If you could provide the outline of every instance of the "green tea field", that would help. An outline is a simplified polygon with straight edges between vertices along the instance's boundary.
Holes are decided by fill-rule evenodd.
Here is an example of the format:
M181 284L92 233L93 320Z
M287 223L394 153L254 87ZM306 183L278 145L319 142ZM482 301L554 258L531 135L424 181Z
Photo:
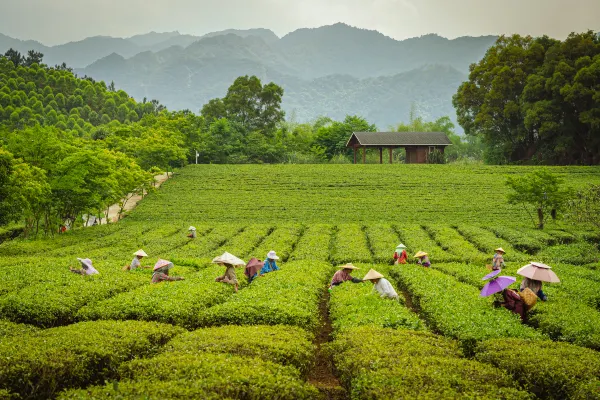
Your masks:
M549 222L544 230L535 230L525 210L506 201L506 177L529 172L534 168L436 165L191 165L179 171L121 222L70 231L51 238L10 240L0 244L0 399L463 399L600 399L600 232L559 220ZM517 269L533 260L550 264L562 283L543 285L550 300L536 304L525 324L511 311L493 306L494 297L478 297L496 247L506 249L504 275L516 276ZM247 261L252 257L263 259L270 250L278 252L280 269L248 284L242 268L237 270L240 290L214 281L224 270L209 261L226 251ZM372 294L372 283L346 283L326 291L336 267L349 262L360 268L353 276L362 278L371 267L384 274L400 295L398 303ZM152 265L161 257L176 264L171 273L186 280L151 284L151 269L122 270L140 247L149 255L141 264ZM573 189L600 182L600 167L555 167L549 169ZM100 275L82 277L69 272L68 266L78 267L77 257L90 258ZM393 250L400 241L408 247L409 264L393 266ZM433 265L428 270L414 264L412 255L420 250L428 252ZM189 225L197 227L197 239L186 237Z

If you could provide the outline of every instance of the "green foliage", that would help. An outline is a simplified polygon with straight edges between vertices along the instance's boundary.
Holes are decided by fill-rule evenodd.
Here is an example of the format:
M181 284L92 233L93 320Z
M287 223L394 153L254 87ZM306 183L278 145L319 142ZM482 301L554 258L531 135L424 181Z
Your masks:
M124 320L131 319L163 322L182 326L188 328L194 328L199 326L198 315L204 309L223 302L230 296L234 289L228 285L218 284L213 280L223 273L222 269L214 266L209 269L196 273L191 276L187 275L185 281L163 282L156 284L151 284L149 274L144 285L138 288L82 308L77 314L77 318L81 320L94 320L101 319ZM172 271L172 276L178 273Z
M335 239L333 243L332 254L331 260L334 265L339 265L351 262L370 262L372 257L365 234L361 226L353 224L346 224L337 226L334 235Z
M319 394L316 388L302 381L300 374L294 367L282 365L256 358L242 357L225 354L178 355L165 354L148 360L135 360L122 368L122 375L128 378L117 383L66 392L58 398L64 399L151 398L171 399L192 398L212 399L235 398L256 398L298 399L319 399Z
M393 256L395 250L395 246L400 243L396 231L392 226L385 224L378 224L372 225L370 224L364 228L370 249L373 255L374 262L381 264L393 264L394 261Z
M0 338L4 338L12 336L18 336L30 334L35 332L38 330L36 327L29 325L15 323L8 321L0 320Z
M507 199L510 204L517 204L521 205L526 209L535 225L535 220L532 214L537 213L538 220L537 227L543 230L548 213L551 213L555 220L556 213L562 211L568 196L568 192L562 189L561 185L564 180L546 170L542 169L524 176L510 177L507 179L506 184L512 191L507 194Z
M518 316L503 308L496 309L492 307L491 298L480 298L478 289L432 269L428 269L416 266L396 266L391 271L391 276L397 279L398 283L412 294L412 302L417 306L432 328L447 336L458 339L462 344L466 352L470 353L477 341L494 338L511 337L534 339L539 339L543 336L529 327L522 325Z
M305 376L314 363L314 347L312 343L312 335L300 327L280 325L270 326L234 326L228 326L199 329L195 331L180 335L170 342L164 349L165 353L181 355L198 355L203 353L214 354L227 354L246 357L254 357L265 361L294 366Z
M318 148L323 149L325 157L330 160L336 155L342 154L349 155L351 151L345 146L353 132L376 132L378 128L373 124L369 124L366 119L358 116L353 116L347 115L343 122L331 121L318 128L315 136L314 145Z
M352 399L375 399L408 398L428 399L433 398L471 398L492 399L505 398L530 399L530 395L518 389L509 377L498 369L480 362L460 358L461 354L456 342L430 333L367 327L361 327L349 330L338 336L331 346L334 362L344 384L349 390Z
M491 341L485 341L478 345L475 358L482 362L489 363L513 376L525 389L536 395L537 398L552 399L563 399L568 398L589 399L596 398L598 389L598 380L600 376L600 355L594 351L567 344L547 341L530 341L514 339L499 339Z
M459 122L467 134L482 137L486 145L487 161L495 163L510 161L530 161L544 163L577 164L597 164L600 159L598 132L598 100L596 95L600 84L600 37L591 31L578 34L572 33L563 41L551 39L546 36L535 38L516 35L509 37L502 36L487 52L482 60L471 66L469 80L461 85L453 99Z
M62 389L72 387L81 387L102 382L106 379L113 379L117 377L117 370L120 364L133 358L155 354L161 346L183 330L168 325L133 321L116 322L112 321L102 321L75 324L69 326L44 330L0 340L0 387L19 394L23 397L41 399L53 397Z
M423 323L418 316L404 306L404 298L399 292L400 300L382 299L377 293L373 293L372 282L365 282L360 284L347 283L334 287L331 294L329 311L333 327L337 335L344 331L361 326L370 326L386 328L420 330L425 329ZM378 273L386 271L377 266Z
M200 313L198 322L203 326L209 326L230 324L249 325L273 325L284 324L301 327L309 331L315 331L319 323L319 312L318 308L319 298L326 285L327 280L333 273L331 265L321 262L304 260L287 263L280 265L281 270L268 273L261 277L257 277L248 287L238 293L225 303L211 307Z
M485 260L491 258L492 255L487 255L479 251L474 245L469 242L456 231L452 228L434 225L429 225L424 227L424 228L434 239L437 243L440 243L443 250L455 255L462 260L468 260L468 262L481 263Z

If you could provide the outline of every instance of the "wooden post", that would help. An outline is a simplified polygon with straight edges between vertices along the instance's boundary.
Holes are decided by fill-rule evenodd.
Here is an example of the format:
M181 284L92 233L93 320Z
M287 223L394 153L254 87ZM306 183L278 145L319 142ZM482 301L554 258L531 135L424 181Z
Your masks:
M379 148L380 164L382 164L382 149L384 148L380 147Z
M357 162L357 149L355 145L353 148L353 151L354 154L353 161L355 165Z
M364 145L362 148L363 164L366 164L366 148Z
M392 164L393 162L393 155L392 157L393 152L393 148L391 146L389 149L389 163Z

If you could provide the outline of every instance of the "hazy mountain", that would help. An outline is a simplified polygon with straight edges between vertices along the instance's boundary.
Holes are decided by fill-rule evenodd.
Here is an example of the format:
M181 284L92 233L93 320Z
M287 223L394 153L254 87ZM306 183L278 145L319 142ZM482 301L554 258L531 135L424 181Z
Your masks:
M44 52L46 62L51 65L65 61L79 73L115 84L137 98L157 99L171 109L189 109L196 112L210 99L224 96L229 85L240 75L256 75L266 82L273 81L285 88L283 105L289 116L292 112L300 122L321 115L342 118L347 114L359 113L383 128L408 118L408 112L413 102L417 104L422 114L432 118L444 115L455 116L450 100L460 83L465 80L469 65L483 56L496 37L464 37L451 40L432 34L401 41L395 40L376 31L354 28L342 23L312 29L300 29L280 38L268 29L230 30L212 33L200 37L172 32L137 35L127 39L96 37L53 47L46 47L36 42L23 42L0 35L0 49L14 47L23 52L31 48Z
M181 35L178 31L161 33L152 32L127 38L116 38L104 36L98 36L50 47L35 41L23 41L0 34L0 53L5 53L10 47L24 53L32 49L43 53L45 64L52 65L65 63L69 66L75 68L83 68L113 53L128 58L146 51L159 51L174 46L187 47L200 39L232 34L243 38L251 36L261 37L267 43L280 40L272 31L265 29L256 29L240 30L230 29L223 31L210 33L203 36Z

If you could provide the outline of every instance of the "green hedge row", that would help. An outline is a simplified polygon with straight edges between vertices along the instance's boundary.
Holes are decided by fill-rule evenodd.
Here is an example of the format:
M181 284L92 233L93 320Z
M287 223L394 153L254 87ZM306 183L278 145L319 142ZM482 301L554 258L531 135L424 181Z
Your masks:
M404 225L396 226L400 241L407 246L407 251L410 263L412 262L414 254L419 251L423 251L427 252L432 263L442 262L457 261L457 257L441 248L420 225L410 224Z
M21 324L8 321L0 320L0 339L5 338L12 336L17 336L29 334L33 333L39 330L39 329L31 325Z
M471 225L459 225L456 228L459 233L469 241L475 245L479 250L484 252L492 258L496 248L501 247L507 252L504 257L506 262L515 260L520 261L524 261L530 257L515 249L510 242L498 237L493 233L483 228Z
M278 227L255 248L252 252L252 256L262 260L265 260L267 253L272 250L275 250L280 259L279 263L287 261L304 232L305 228L301 225L297 224L287 224Z
M177 334L183 332L183 329L168 325L135 321L100 321L80 323L68 326L48 329L4 339L0 341L0 388L16 393L25 398L45 399L50 398L64 388L85 386L102 382L106 379L113 379L118 376L117 371L120 364L134 358L148 356L156 353L160 347Z
M551 400L572 399L600 399L600 353L565 343L546 341L531 341L515 339L499 339L481 342L476 349L476 359L483 362L489 363L510 374L527 390L535 394L538 398Z
M323 224L310 224L298 242L293 253L292 253L289 260L310 260L325 261L329 260L330 254L330 249L332 234L332 226Z
M443 250L448 252L464 262L483 264L486 262L490 262L494 253L486 254L480 251L472 244L451 227L434 225L427 225L424 228L435 240Z
M267 237L271 234L274 228L271 226L260 224L246 226L243 231L235 236L232 237L228 240L219 248L213 251L215 255L219 255L228 252L242 258L247 261L247 259L251 257L253 253L252 251ZM264 259L264 254L257 258Z
M150 359L133 361L121 367L121 374L126 378L119 382L78 390L72 390L62 394L58 399L123 399L127 398L144 399L279 399L283 400L304 399L320 399L318 390L304 381L296 368L254 358L225 354L182 355L176 354L164 354Z
M350 393L353 400L396 399L530 399L532 395L519 389L511 377L494 367L477 361L461 358L461 351L456 341L429 333L369 327L360 327L345 331L329 346L336 368L344 385Z
M318 327L319 321L318 307L320 296L333 272L332 267L328 264L321 262L304 260L282 264L280 270L266 274L262 277L258 277L247 287L237 293L224 303L208 308L199 314L199 325L204 326L209 326L233 324L242 325L271 325L284 324L302 327L310 331L314 331Z
M401 300L397 301L380 298L379 293L373 293L373 286L371 282L356 284L347 282L333 288L330 297L329 311L335 333L365 325L398 329L402 328L416 330L426 329L419 317L405 306L405 300L401 292L397 290ZM387 276L387 266L375 266L376 270ZM369 269L365 269L354 275L361 278Z
M363 262L367 263L372 261L372 255L368 245L365 233L360 225L354 224L342 224L337 226L334 232L335 237L331 251L331 260L334 265L339 265L351 262L352 263Z
M391 274L398 282L402 286L411 293L413 304L417 305L432 328L447 336L460 340L464 346L465 352L469 355L477 341L494 338L511 337L540 339L544 336L527 326L522 325L518 316L503 308L492 308L492 298L483 298L479 297L480 290L433 269L428 269L416 266L398 266L392 268Z
M207 308L225 301L230 297L233 292L232 286L215 282L216 277L223 274L225 268L212 265L211 267L185 276L186 280L173 282L162 282L158 284L150 284L150 274L144 285L136 289L90 305L82 308L77 314L78 320L93 320L106 319L123 320L132 319L170 323L188 328L200 327L199 314ZM238 270L238 280L243 284L246 278ZM177 275L176 267L170 275Z
M268 326L234 326L228 326L205 328L179 335L163 348L165 353L184 355L200 355L200 353L221 354L228 354L246 357L256 357L260 359L284 365L290 365L296 367L304 377L314 363L314 354L313 335L302 328L282 325Z
M86 304L96 302L142 285L149 284L149 278L141 274L128 274L118 270L111 273L100 268L102 274L82 277L69 272L66 263L59 271L55 271L54 280L30 285L22 289L8 294L0 299L0 316L11 321L31 324L42 327L51 327L73 323L78 310Z
M374 262L380 264L387 264L391 265L395 262L393 257L396 246L400 243L398 236L395 230L391 225L385 224L370 224L365 227L365 231L367 238L373 257ZM407 250L408 253L411 250Z

